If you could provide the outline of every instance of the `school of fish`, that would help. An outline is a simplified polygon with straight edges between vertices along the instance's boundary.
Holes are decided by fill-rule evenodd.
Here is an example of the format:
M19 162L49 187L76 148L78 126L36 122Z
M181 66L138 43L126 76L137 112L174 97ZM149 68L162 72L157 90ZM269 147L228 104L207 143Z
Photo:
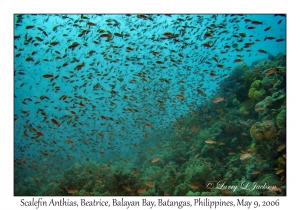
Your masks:
M190 150L192 158L201 158L200 150L189 140L199 133L204 125L187 121L186 116L191 119L204 118L206 127L214 117L226 126L226 120L222 119L225 104L234 99L235 95L228 95L219 92L222 81L234 81L238 79L230 76L235 67L244 63L249 59L266 58L270 52L260 47L260 43L270 42L275 46L285 42L285 37L274 37L272 30L276 27L269 25L262 20L252 19L252 15L228 14L205 15L197 14L124 14L120 15L90 14L58 14L15 14L14 30L14 139L15 185L22 184L21 179L25 177L39 185L44 185L49 182L58 183L58 175L73 164L90 162L105 163L96 173L104 173L109 167L117 162L127 166L138 176L143 172L137 169L145 165L160 165L167 164L162 154L168 150L174 156L178 155L178 162L183 164L189 158L178 153L179 149ZM135 195L145 194L148 189L154 189L159 186L150 175L148 180L141 180L140 186L135 188L128 185L122 185L122 191ZM234 152L226 149L228 156L236 155L241 164L246 164L249 159L253 158L253 151ZM214 139L213 133L210 138L201 140L210 149L229 147L220 139ZM217 107L215 115L208 114L209 107L202 107L203 102L211 102ZM67 186L60 191L70 195L77 194L80 190ZM257 74L273 75L278 73L279 69L275 67L262 72L257 70ZM277 21L277 28L282 26L285 15L269 15ZM250 124L246 121L241 121L236 123L246 128L242 135L247 136ZM167 181L172 182L180 177L182 171L178 171ZM191 183L189 190L201 188L200 183ZM101 185L104 177L95 178L95 183ZM185 140L178 142L172 140L172 135ZM264 107L255 107L258 114L264 111ZM277 151L285 150L285 144L278 147ZM209 160L202 163L211 167ZM259 171L253 171L252 175L259 175ZM167 170L177 170L175 166ZM276 174L284 173L278 170Z

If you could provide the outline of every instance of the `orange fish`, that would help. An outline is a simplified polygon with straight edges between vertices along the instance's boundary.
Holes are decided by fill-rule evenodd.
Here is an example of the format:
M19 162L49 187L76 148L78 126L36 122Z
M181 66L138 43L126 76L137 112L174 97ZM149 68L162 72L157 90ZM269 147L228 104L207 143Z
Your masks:
M153 184L149 182L145 182L146 185L150 187L154 187L154 184Z
M257 74L261 71L259 70L253 70L254 75L255 74Z
M140 194L147 192L146 191L146 189L144 188L140 188L140 190L139 188L137 192Z
M132 189L126 186L123 186L123 188L127 191L132 192Z
M57 126L61 126L60 125L55 119L51 119L51 122L57 125Z
M217 142L213 140L206 140L205 142L208 144L215 144Z
M169 32L167 32L163 34L165 35L163 36L172 37L173 35L173 33Z
M203 96L206 96L206 94L202 91L198 89L197 88L197 92Z
M285 147L285 145L282 145L278 147L277 150L278 152L284 149Z
M154 163L158 161L159 160L161 159L159 158L155 158L150 162Z
M262 49L259 49L258 52L263 53L267 54L266 53L268 52Z
M256 149L254 148L250 148L246 150L249 152L252 152Z
M212 72L211 74L210 72L210 76L217 76L217 74L216 74Z
M256 107L255 110L256 111L258 112L264 110L264 107Z
M177 98L184 100L185 99L184 96L180 95L176 95Z
M195 185L191 185L190 188L193 189L197 189L199 187Z
M282 173L282 172L285 170L281 169L279 170L278 170L275 172L277 175Z
M211 37L212 37L212 34L207 32L206 34L205 32L204 38Z
M262 21L258 21L254 20L250 23L257 25L262 25Z
M68 96L64 95L60 97L59 100L66 100ZM72 111L71 110L71 112L72 112Z
M251 156L251 154L249 153L245 153L240 156L240 160L243 160Z
M41 136L44 136L43 133L39 132L36 132L37 136L37 138Z
M233 63L242 62L244 60L240 59L235 59L233 62Z
M91 22L87 22L87 25L92 26L96 26L96 23Z
M44 74L43 77L46 78L52 78L54 76L51 74Z
M75 42L73 42L72 45L69 46L68 49L72 49L73 51L78 45L79 47L79 43Z
M224 98L226 97L218 97L214 99L213 100L214 103L218 103L226 99Z
M271 191L277 191L281 192L281 187L274 186L270 186L268 189Z
M221 190L221 193L224 195L229 195L233 192L230 190L224 189L226 190Z
M191 128L191 131L198 131L200 129L198 127L194 126Z
M211 46L209 42L202 44L204 47L210 48Z
M68 190L70 189L66 190L69 192L67 193L73 194L77 194L78 192L78 190L74 189L72 189Z
M69 144L73 144L73 141L71 140L66 140L65 143Z
M265 75L270 75L275 73L279 71L278 70L277 68L273 68L269 69L265 71L264 72Z
M251 175L252 174L255 175L259 174L259 171L252 171Z

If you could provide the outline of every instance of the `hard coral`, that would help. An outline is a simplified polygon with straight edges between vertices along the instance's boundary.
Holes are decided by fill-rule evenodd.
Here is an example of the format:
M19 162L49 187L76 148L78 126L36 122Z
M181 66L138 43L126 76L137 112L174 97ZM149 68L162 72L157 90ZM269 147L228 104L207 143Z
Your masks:
M263 90L258 90L255 88L250 88L249 92L248 93L249 98L254 100L258 101L264 96L265 92L265 90L261 89Z
M266 121L262 123L257 122L251 127L250 132L251 136L255 139L259 141L265 139L270 140L276 137L277 133L277 130L272 121Z
M263 140L264 136L263 131L262 133L261 123L257 123L259 122L256 123L251 127L250 132L251 136L255 139L261 141L259 140Z
M255 81L251 84L251 88L249 89L248 96L250 99L258 101L261 100L261 99L264 95L266 91L264 89L260 89L261 84L261 80L257 80Z
M261 84L261 80L256 80L251 84L251 88L253 88L258 89L259 88Z

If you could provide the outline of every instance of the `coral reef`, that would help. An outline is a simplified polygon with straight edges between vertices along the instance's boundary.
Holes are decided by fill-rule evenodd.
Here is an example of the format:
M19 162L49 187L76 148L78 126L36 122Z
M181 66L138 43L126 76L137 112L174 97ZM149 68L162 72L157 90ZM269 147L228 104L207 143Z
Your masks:
M188 196L200 196L200 192L194 192L190 191L185 195Z
M147 138L136 144L130 138L125 143L130 145L130 153L135 149L138 155L126 159L113 152L106 160L106 155L111 151L113 146L108 143L99 157L94 160L83 158L67 162L66 166L58 168L48 168L46 161L39 165L43 171L36 173L37 164L35 162L29 163L24 158L15 159L15 166L28 174L28 168L34 168L32 173L27 179L16 179L15 186L15 195L27 195L90 196L161 196L165 195L188 196L271 195L285 195L285 174L286 168L285 149L277 150L278 147L286 144L286 111L285 68L281 68L276 74L267 76L262 73L253 74L253 70L260 69L260 72L273 67L285 67L285 58L281 54L270 60L264 59L251 66L244 67L244 64L236 67L232 73L232 79L228 78L220 82L220 90L210 97L214 98L226 95L226 100L216 104L207 99L201 106L191 108L189 113L174 120L164 128L147 130ZM248 190L240 188L234 191L230 190L210 189L206 188L207 181L213 181L215 185L219 182L226 182L231 185L239 185L244 182L260 183L280 187L274 191L266 189ZM239 157L245 153L249 153L249 157L243 160ZM57 159L65 160L66 158L57 154ZM123 147L117 144L119 151ZM95 144L95 148L99 148L99 144ZM72 150L74 146L65 148ZM213 140L208 144L206 140ZM276 174L274 167L278 169ZM104 141L101 136L100 142Z

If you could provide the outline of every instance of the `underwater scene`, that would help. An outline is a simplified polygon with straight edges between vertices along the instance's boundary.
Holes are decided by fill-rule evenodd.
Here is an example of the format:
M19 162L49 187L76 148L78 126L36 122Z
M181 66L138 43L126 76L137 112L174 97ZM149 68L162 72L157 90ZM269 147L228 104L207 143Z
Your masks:
M14 14L14 196L210 196L286 196L286 15L282 14ZM245 186L232 189L227 186Z

